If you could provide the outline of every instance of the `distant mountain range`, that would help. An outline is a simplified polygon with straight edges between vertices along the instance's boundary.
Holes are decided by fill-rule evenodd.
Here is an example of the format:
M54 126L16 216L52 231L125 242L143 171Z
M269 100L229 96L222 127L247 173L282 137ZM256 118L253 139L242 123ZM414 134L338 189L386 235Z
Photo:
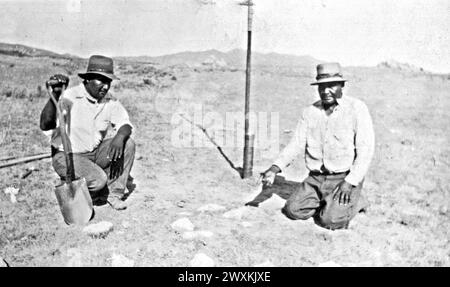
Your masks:
M198 51L192 52L190 51L155 57L147 56L139 56L133 57L123 56L114 58L121 61L141 62L159 64L167 66L185 66L194 68L207 66L216 68L224 67L242 69L245 67L246 59L246 51L239 49L235 49L228 52L223 52L216 50ZM252 55L252 66L256 69L262 68L265 70L273 69L274 70L280 69L284 70L288 69L302 70L306 73L310 73L314 71L314 67L321 61L310 56L300 56L272 53L264 53L254 52ZM46 57L58 59L86 60L78 56L67 54L60 54L50 51L18 44L0 43L0 54L21 57ZM421 68L405 63L400 63L393 60L389 60L379 64L375 67L393 69L417 73L428 73Z
M166 65L185 65L212 64L225 65L236 67L240 67L245 66L246 60L246 51L239 49L235 49L228 52L223 52L216 50L211 50L195 52L183 52L156 57L143 56L135 57L117 57L120 59L126 59L138 61L158 63ZM252 55L252 63L256 66L296 66L311 67L321 61L309 56L301 56L287 55L275 53L269 53L265 54L257 52L253 52Z
M80 57L68 54L60 54L46 50L30 47L25 45L17 44L0 43L0 54L21 57L45 57L63 59L75 59L73 58L79 59Z

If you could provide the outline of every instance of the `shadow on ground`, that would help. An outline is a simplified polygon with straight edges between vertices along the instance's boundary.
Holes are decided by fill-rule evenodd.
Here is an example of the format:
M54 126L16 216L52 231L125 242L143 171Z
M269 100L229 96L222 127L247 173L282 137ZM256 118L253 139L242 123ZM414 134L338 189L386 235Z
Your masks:
M275 194L286 200L289 198L292 193L299 189L301 182L286 180L285 177L280 176L276 176L274 183L271 187L263 187L261 192L251 201L244 204L247 206L251 206L258 207L260 203L261 203L272 197L273 194Z

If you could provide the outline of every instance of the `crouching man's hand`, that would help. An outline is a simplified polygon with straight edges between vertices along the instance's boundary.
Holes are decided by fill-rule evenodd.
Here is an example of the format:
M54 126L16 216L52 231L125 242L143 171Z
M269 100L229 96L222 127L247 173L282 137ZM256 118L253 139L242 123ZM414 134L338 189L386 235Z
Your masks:
M120 127L115 136L112 140L110 144L108 153L108 157L111 162L110 169L110 179L115 179L119 177L122 173L124 168L124 159L125 145L127 140L130 136L133 128L129 124L125 124Z
M337 186L333 192L333 200L337 200L339 201L339 205L346 205L351 203L352 197L352 193L354 186L344 180Z
M109 174L110 179L116 179L122 174L124 166L124 155L123 157L124 150L124 146L125 138L122 134L118 133L115 136L112 140L110 144L108 153L108 157L111 162L110 167L110 176Z
M265 186L272 186L272 185L274 182L276 176L281 170L278 166L274 165L273 164L270 168L263 173L261 173L260 180Z

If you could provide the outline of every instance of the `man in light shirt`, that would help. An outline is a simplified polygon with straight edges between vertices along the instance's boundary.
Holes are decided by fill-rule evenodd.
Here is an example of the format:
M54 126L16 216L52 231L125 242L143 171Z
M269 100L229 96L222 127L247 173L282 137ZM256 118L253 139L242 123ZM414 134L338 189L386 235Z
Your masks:
M123 199L129 174L133 164L135 152L135 143L130 137L133 128L127 112L120 102L115 99L109 92L112 80L118 79L113 72L113 59L98 55L92 55L89 60L87 72L77 74L83 79L82 83L65 91L59 100L66 111L67 133L71 143L76 177L86 179L87 185L94 202L99 198L107 194L107 201L115 210L122 210L127 207ZM41 113L40 126L43 131L50 131L52 150L52 163L55 170L63 180L66 175L66 164L56 117L56 107L50 99ZM58 86L52 78L46 83L53 87L54 94L59 99ZM116 134L111 138L105 139L108 130L113 130Z
M362 101L351 97L341 95L346 80L342 77L341 66L337 63L325 63L317 66L317 74L316 81L310 85L318 85L320 100L305 109L301 116L292 139L272 165L261 177L265 188L272 188L276 175L287 167L300 153L304 153L306 166L309 171L308 177L303 181L298 190L291 194L282 210L285 215L292 219L300 219L305 220L313 216L315 223L327 229L335 229L348 228L349 221L359 212L362 207L359 203L363 182L374 152L374 132L371 117L367 107Z

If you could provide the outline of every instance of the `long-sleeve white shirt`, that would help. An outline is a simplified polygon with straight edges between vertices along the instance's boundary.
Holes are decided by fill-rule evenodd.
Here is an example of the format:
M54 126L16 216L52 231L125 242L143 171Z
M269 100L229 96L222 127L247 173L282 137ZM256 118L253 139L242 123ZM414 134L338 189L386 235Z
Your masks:
M338 104L330 115L327 115L320 100L315 103L304 110L296 129L292 139L280 154L274 163L282 170L287 166L297 157L300 152L304 151L306 167L311 171L321 171L322 165L329 171L333 173L350 171L345 180L356 187L363 179L368 169L373 156L375 143L373 126L371 117L367 107L362 101L348 96L344 96L336 100Z

